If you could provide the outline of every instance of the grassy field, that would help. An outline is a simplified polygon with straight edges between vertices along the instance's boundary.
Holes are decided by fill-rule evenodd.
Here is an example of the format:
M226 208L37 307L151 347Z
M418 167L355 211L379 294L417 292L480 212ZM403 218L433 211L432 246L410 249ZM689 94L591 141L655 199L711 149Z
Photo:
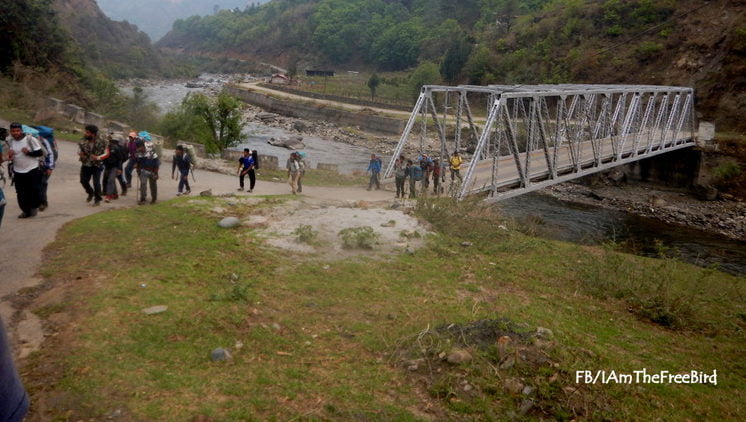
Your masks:
M31 357L23 370L39 420L105 419L174 421L305 420L700 420L744 420L746 397L745 279L667 259L651 259L617 253L610 248L580 246L531 237L487 210L445 203L419 202L416 213L432 225L428 246L415 252L375 258L366 253L346 259L320 255L297 255L268 248L252 228L220 229L208 211L214 204L198 204L182 198L148 207L99 213L67 225L49 248L42 272L49 289L63 289L61 299L33 309L58 333ZM718 385L576 384L576 370L614 370L627 373L645 368L650 372L718 371ZM273 199L268 202L231 210L239 216L266 213L285 199ZM212 363L209 353L218 346L230 349L233 360ZM157 305L168 305L165 313L147 316L141 309Z
M304 185L313 186L366 186L370 178L364 174L360 175L350 174L342 174L330 170L314 169L308 169L305 174L302 181ZM265 181L287 181L287 170L274 170L262 169L258 171L257 179Z
M333 77L312 77L300 76L301 85L293 88L311 92L354 98L365 100L371 100L371 93L367 83L372 74L364 72L355 73L340 72ZM413 106L416 99L412 97L407 80L409 73L405 72L385 72L378 75L382 79L376 91L375 101L402 106Z

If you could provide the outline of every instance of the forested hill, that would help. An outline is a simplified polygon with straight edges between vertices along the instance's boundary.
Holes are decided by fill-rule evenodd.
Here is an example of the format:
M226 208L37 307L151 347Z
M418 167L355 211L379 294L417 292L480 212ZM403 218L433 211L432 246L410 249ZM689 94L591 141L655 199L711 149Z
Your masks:
M78 50L77 59L113 78L141 77L160 77L172 75L174 69L169 66L153 46L148 36L134 25L126 22L113 21L102 12L95 0L53 0L52 8L61 27L69 34Z
M686 85L698 88L699 109L707 119L716 119L727 126L746 127L739 114L746 106L746 2L742 0L509 0L289 0L274 0L262 6L179 20L157 46L183 52L259 59L281 65L297 63L299 68L324 66L338 69L403 70L427 61L439 63L445 83L629 83Z

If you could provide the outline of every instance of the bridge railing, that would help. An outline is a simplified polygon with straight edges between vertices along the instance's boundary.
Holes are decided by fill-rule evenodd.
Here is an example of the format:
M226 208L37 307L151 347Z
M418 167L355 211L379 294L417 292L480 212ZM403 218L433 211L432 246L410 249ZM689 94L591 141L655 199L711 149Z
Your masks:
M637 160L694 144L694 94L692 88L653 86L584 85L558 85L506 86L493 85L484 87L462 86L456 87L424 86L395 152L396 158L408 143L418 141L417 151L447 158L454 150L464 150L471 154L463 182L456 194L459 198L486 191L494 199L502 199ZM386 171L387 178L392 173L393 159Z

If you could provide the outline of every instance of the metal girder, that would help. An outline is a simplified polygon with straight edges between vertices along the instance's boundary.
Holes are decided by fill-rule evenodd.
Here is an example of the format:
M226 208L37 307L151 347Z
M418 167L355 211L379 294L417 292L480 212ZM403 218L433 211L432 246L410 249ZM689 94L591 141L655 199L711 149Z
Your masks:
M673 150L693 146L695 142L694 93L691 88L641 85L568 85L554 85L424 86L393 156L398 157L407 143L414 142L413 129L418 117L421 125L418 152L443 156L444 162L452 151L465 149L471 154L462 186L452 191L459 198L486 191L492 200L503 199ZM466 122L477 142L465 144L462 136ZM384 175L389 178L393 170L393 158ZM428 132L428 126L435 127Z

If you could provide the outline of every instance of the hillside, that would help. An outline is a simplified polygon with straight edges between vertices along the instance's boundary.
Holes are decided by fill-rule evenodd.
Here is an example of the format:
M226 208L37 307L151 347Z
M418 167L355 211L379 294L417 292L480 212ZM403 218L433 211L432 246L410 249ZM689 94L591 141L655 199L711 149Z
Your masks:
M95 0L54 0L53 6L62 27L67 30L79 48L80 60L113 78L171 76L176 72L153 47L147 34L142 32L133 24L111 20L101 11Z
M446 0L274 0L262 6L241 11L222 11L214 15L178 20L157 46L189 54L219 54L248 59L258 59L286 66L296 62L300 68L320 66L345 69L403 70L426 61L440 63L442 76L450 83L618 83L693 85L698 91L698 109L702 118L716 121L721 128L746 130L746 123L738 115L746 106L746 0L695 1L609 0L495 0L491 1L465 0L456 4Z
M136 25L144 32L148 34L152 40L158 40L170 30L175 20L195 15L208 15L214 13L216 7L220 9L244 9L249 4L260 4L268 0L216 0L207 2L203 0L132 0L128 1L114 0L97 0L99 6L110 18L120 21L127 21Z

